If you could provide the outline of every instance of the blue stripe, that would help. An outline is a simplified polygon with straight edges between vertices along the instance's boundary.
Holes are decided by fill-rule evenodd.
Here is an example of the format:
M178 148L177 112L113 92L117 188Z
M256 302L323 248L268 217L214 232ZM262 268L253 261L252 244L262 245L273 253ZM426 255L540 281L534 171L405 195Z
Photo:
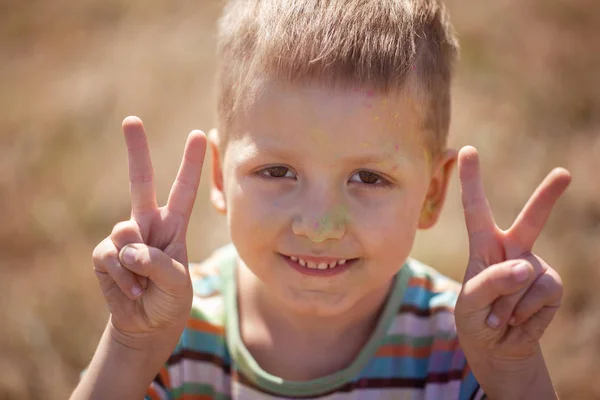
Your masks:
M193 330L186 328L182 335L181 341L185 348L201 352L215 355L221 358L226 358L226 347L225 338L222 336Z
M363 370L360 375L361 378L407 378L422 379L426 377L428 373L428 369L429 359L425 358L421 359L406 357L378 357L371 360L367 366Z
M409 304L425 310L433 307L444 306L454 307L457 299L457 294L449 291L437 293L429 291L419 286L410 286L405 289L405 294L403 298L403 304Z
M478 390L480 386L471 371L465 378L462 382L459 395L459 400L470 400L475 392Z

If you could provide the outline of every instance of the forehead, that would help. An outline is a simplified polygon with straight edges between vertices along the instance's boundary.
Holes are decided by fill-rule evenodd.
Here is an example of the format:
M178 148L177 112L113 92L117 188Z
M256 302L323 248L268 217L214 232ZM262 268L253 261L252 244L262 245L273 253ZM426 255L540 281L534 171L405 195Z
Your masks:
M421 130L422 114L416 100L408 90L398 93L382 94L368 88L362 87L343 89L333 89L318 85L290 85L275 81L269 81L263 83L253 96L247 107L236 117L231 130L232 138L239 135L252 137L253 141L268 141L289 142L316 141L322 146L336 146L341 151L344 144L359 145L363 147L392 146L405 148L423 144Z

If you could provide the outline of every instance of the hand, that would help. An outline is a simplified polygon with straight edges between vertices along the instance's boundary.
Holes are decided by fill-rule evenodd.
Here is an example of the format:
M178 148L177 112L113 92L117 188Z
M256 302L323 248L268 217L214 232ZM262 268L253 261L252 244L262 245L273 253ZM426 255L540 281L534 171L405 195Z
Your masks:
M121 336L120 340L134 340L155 332L167 331L175 327L182 329L189 315L193 294L188 269L186 234L200 179L206 146L206 137L201 131L192 131L188 137L179 171L170 193L167 204L163 207L158 207L156 197L152 166L147 139L141 120L136 117L127 117L123 122L123 131L128 151L131 201L132 209L130 219L116 224L111 234L94 249L93 255L94 269L111 313L111 324Z
M459 169L463 207L469 239L470 256L464 278L463 286L456 305L455 316L459 340L474 373L488 394L488 388L480 381L485 379L482 372L495 374L491 380L502 385L503 374L522 374L525 380L536 374L526 376L526 370L533 368L543 360L539 346L539 340L560 306L563 289L559 274L539 257L532 253L532 248L549 216L553 206L570 182L570 175L565 169L556 168L548 175L533 194L511 227L503 232L495 223L482 185L477 151L468 145L459 152ZM481 370L478 376L478 366Z

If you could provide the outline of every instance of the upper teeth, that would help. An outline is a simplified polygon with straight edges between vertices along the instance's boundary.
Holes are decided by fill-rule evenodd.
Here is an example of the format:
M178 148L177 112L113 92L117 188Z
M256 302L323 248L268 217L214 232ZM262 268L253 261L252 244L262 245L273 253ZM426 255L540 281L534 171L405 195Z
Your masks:
M294 261L297 261L300 265L305 266L312 269L319 269L323 270L329 268L334 268L338 265L343 265L347 260L345 259L337 260L330 263L317 263L310 261L306 261L302 259L292 256L289 257Z

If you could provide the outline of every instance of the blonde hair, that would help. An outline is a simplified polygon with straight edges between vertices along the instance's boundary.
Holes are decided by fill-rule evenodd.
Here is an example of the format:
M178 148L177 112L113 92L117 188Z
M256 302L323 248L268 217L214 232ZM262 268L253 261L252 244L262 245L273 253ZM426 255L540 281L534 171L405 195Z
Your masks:
M217 51L218 63L217 90L217 107L218 129L227 138L231 123L241 108L249 106L263 78L275 78L291 84L315 83L333 88L369 87L383 95L409 87L423 114L422 129L430 133L426 140L433 154L445 146L450 120L450 88L453 65L458 53L458 45L444 6L435 0L229 0L219 22Z

